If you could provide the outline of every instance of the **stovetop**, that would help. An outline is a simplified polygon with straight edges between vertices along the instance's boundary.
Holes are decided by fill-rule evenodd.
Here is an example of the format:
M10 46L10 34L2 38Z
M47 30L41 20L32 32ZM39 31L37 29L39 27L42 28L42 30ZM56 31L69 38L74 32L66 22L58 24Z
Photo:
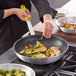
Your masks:
M43 76L44 74L49 72L50 70L50 73L55 70L56 67L62 63L64 59L69 55L67 54L66 53L65 57L64 57L58 61L54 63L47 64L41 65L31 64L24 62L17 57L14 61L10 62L12 63L16 63L26 65L34 69L36 73L36 76L42 75Z
M75 52L76 48L75 50L71 51L73 50L68 50L69 54L67 58L66 56L66 58L53 72L48 76L76 76L76 50Z
M59 75L62 76L64 75L65 76L76 76L76 53L75 52L71 52L71 54L64 60L66 61L62 61L64 62L54 71L56 71L61 74ZM62 73L63 75L61 75Z
M17 57L16 59L11 62L12 63L17 63L21 64L26 65L34 69L36 73L36 76L40 76L38 75L45 76L50 76L51 75L54 70L55 72L55 69L59 67L62 62L63 64L63 62L70 54L71 53L67 51L63 58L58 61L54 63L47 64L41 65L32 64L26 63L21 60ZM52 74L52 76L53 76L53 75Z
M39 65L26 63L22 61L18 58L17 58L13 61L11 62L14 63L18 63L23 64L29 66L35 70L36 74L36 76L40 76L38 75L45 76L76 76L76 72L75 74L76 70L76 54L75 50L72 49L72 47L70 48L69 49L66 53L63 58L58 61L54 63L47 64L43 65Z
M7 53L6 53L0 57L0 63L3 62L1 63L6 63L10 61L10 63L16 63L26 65L32 68L32 70L33 68L36 73L36 76L40 76L38 75L45 76L76 76L76 48L74 48L70 47L69 49L63 57L63 58L58 61L54 63L47 64L43 65L39 65L26 63L19 59L15 54L12 49L7 51ZM4 55L7 54L6 56Z

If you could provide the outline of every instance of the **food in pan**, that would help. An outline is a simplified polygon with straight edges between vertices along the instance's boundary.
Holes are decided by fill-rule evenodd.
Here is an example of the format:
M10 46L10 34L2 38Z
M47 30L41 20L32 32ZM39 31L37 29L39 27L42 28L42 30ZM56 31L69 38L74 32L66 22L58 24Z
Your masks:
M26 76L26 73L25 72L20 70L21 69L13 69L10 71L6 71L2 69L0 69L0 76Z
M63 22L61 24L62 27L70 29L76 29L76 24L72 22L71 23Z
M34 47L30 44L27 46L24 47L26 48L18 53L24 56L35 58L39 58L50 57L58 55L62 52L61 51L58 47L54 46L53 46L49 48L46 47L38 41L37 41L35 46Z

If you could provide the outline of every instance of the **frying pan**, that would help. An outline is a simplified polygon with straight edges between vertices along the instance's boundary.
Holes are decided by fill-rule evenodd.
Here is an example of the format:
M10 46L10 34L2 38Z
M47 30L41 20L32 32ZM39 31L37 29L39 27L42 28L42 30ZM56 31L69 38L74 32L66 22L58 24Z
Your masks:
M29 36L22 38L18 40L14 43L13 48L17 56L23 61L28 63L37 64L47 64L55 62L62 58L64 54L65 54L69 47L69 45L67 41L60 37L53 35L52 36L50 39L45 38L44 37L42 41L40 38L41 38L41 35L33 35ZM47 47L54 46L60 47L58 48L61 50L61 54L60 54L57 56L50 57L44 58L37 58L27 57L19 54L20 51L24 49L24 47L28 45L29 44L33 45L33 47L36 43L36 41L39 41Z

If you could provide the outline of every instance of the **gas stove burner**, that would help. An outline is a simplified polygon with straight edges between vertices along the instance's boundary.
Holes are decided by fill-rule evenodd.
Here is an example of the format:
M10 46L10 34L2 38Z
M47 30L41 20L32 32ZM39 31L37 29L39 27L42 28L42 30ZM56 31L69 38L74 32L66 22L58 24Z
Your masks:
M68 65L70 66L66 66L62 67L62 69L67 71L76 72L76 65Z
M57 72L55 71L49 76L59 76L61 75Z
M63 62L66 62L62 65L61 69L72 72L76 72L76 53L72 52L71 53L69 57L68 55L68 58Z

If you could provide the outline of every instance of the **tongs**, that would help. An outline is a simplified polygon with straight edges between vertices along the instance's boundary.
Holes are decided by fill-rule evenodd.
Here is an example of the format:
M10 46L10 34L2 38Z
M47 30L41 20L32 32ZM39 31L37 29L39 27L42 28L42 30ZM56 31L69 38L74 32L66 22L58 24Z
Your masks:
M35 35L35 33L32 26L30 19L30 18L25 17L25 20L27 24L30 34L31 35ZM26 9L25 5L22 5L20 6L22 10L23 9L25 12L27 8Z

